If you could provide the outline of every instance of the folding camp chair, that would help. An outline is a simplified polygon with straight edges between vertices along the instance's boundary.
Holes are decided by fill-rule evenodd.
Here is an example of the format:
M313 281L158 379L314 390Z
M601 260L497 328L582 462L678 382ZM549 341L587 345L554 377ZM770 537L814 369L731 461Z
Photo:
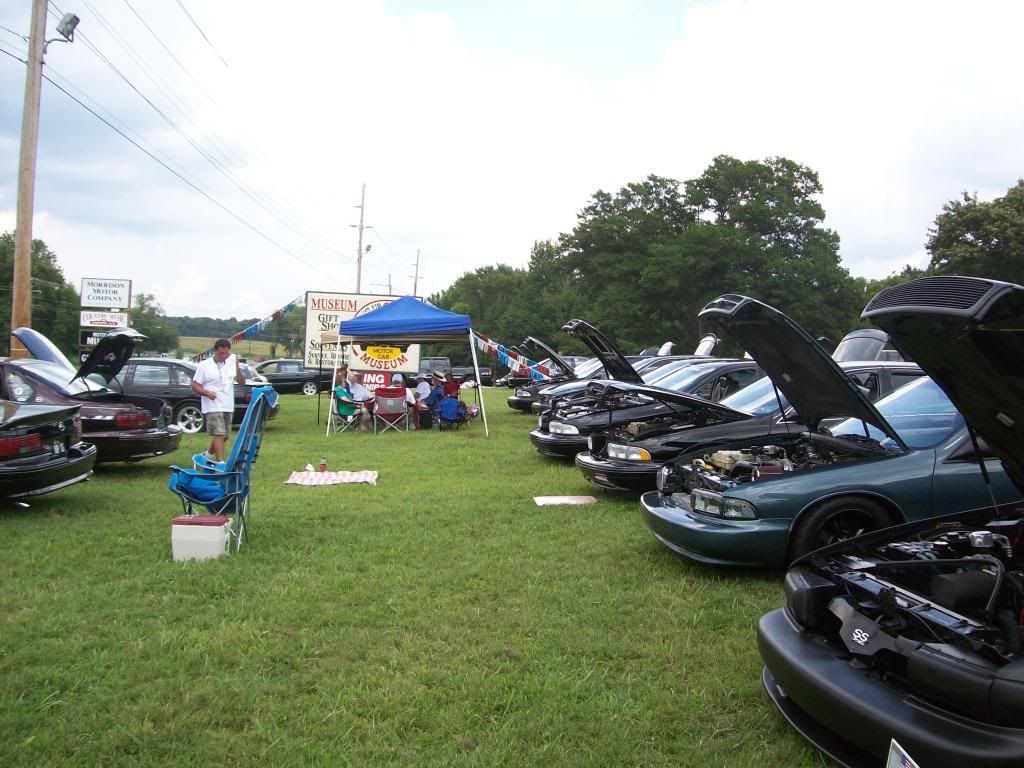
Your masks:
M278 393L270 386L253 388L253 395L227 458L222 462L212 461L203 454L193 456L193 469L172 466L168 489L180 498L185 515L207 514L226 515L232 518L231 538L236 550L240 549L243 538L248 541L248 513L251 473L261 445L263 432L269 413L277 401Z
M358 428L360 419L359 406L350 401L350 392L340 386L335 386L333 393L332 404L328 424L328 433L341 433L353 427Z
M378 433L378 429L382 433L390 429L397 431L407 431L409 427L409 413L405 387L378 387L374 393L375 399L373 415L374 434Z
M446 395L441 402L438 425L439 429L457 429L466 423L466 418L467 410L463 403L455 396Z

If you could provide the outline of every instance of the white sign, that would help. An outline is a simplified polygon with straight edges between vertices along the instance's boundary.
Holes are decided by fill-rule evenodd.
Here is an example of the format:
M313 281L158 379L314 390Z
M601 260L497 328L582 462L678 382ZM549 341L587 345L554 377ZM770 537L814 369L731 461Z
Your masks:
M131 280L99 278L82 278L81 307L87 307L109 309L125 309L131 307Z
M119 312L85 311L81 311L80 316L80 326L85 327L102 327L111 328L128 326L128 314Z
M904 749L900 745L894 738L891 740L889 753L885 768L919 768L917 764Z
M363 294L322 293L306 292L306 318L304 356L305 366L312 367L334 368L337 349L334 345L321 347L321 335L325 332L337 332L341 322L370 312L396 299L398 297ZM362 346L354 344L340 350L353 369L389 376L393 373L414 374L418 372L419 360L419 345L409 345L406 350L392 347Z

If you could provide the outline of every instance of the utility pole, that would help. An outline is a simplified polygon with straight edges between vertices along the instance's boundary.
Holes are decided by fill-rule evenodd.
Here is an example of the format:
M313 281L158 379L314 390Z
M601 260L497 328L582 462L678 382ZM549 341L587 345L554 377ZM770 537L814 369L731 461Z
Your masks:
M19 163L12 293L11 329L31 325L31 252L34 193L42 71L47 4L47 0L33 0L30 32ZM27 350L11 336L11 358L27 357Z
M415 266L415 275L413 276L414 282L413 290L412 295L415 296L417 295L418 278L419 270L420 253L420 249L417 249L417 252Z
M393 295L392 288L391 273L389 273L388 278L388 282L386 285L388 292L389 296ZM376 287L378 286L385 287L384 284L371 284L371 287Z
M359 223L357 226L358 235L357 252L357 265L356 294L361 293L361 269L363 253L364 207L365 209L365 183L362 183L361 201L358 207L360 210Z
M71 13L65 14L56 28L61 38L45 39L47 0L33 0L31 17L19 163L11 306L11 329L31 325L31 251L35 179L43 61L49 41L71 42L80 18ZM13 359L27 357L27 350L11 336L10 354Z

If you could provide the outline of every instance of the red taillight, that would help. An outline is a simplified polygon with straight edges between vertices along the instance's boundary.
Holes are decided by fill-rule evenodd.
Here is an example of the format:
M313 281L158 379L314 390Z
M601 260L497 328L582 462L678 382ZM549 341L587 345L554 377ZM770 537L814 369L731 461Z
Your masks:
M41 451L42 448L40 434L31 434L17 437L0 438L0 458L12 458Z
M116 415L115 423L118 429L132 429L149 428L152 424L152 416L147 412L135 412L131 413L120 413Z
M247 403L251 402L252 398L252 392L251 388L246 388L244 395L244 401Z

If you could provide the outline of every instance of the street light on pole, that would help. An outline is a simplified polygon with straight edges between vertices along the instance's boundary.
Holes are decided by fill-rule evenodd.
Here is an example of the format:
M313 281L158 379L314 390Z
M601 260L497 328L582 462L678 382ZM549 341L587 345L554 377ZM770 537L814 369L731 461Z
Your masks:
M71 42L80 19L72 13L66 14L56 28L60 38L45 39L47 0L33 0L30 32L19 163L12 292L11 329L31 325L31 250L35 176L43 58L50 42ZM27 356L27 350L11 336L11 357L18 358Z

